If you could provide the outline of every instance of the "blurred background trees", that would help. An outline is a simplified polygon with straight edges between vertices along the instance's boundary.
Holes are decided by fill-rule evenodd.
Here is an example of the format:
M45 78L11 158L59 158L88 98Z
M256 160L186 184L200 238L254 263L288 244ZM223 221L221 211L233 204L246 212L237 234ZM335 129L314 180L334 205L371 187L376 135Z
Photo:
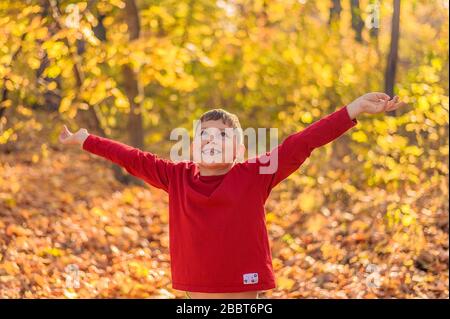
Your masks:
M384 1L172 1L1 1L1 62L2 92L0 112L2 127L0 138L2 144L14 142L21 127L36 120L33 114L40 111L57 112L60 119L113 138L119 138L137 147L152 145L155 151L168 152L170 129L180 126L189 127L192 120L209 108L223 107L239 114L244 126L281 127L284 136L307 125L365 92L377 90L399 95L412 105L390 120L362 120L362 125L353 133L349 147L357 148L359 156L366 165L366 178L369 183L388 182L393 173L392 166L415 167L425 158L424 165L431 162L445 162L446 135L448 131L448 14L446 1L403 1ZM421 173L412 168L392 177L397 181L418 181ZM375 159L391 163L389 175L379 169ZM383 139L390 139L393 132L399 132L396 143L383 143ZM431 147L435 152L423 153L423 149ZM444 164L440 172L447 173Z

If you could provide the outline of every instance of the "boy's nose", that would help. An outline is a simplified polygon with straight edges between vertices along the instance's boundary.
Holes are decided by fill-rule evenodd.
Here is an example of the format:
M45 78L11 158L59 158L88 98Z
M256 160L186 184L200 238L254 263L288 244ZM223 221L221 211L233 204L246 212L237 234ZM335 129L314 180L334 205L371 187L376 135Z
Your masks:
M214 141L215 139L215 138L214 134L209 134L207 138L206 139L207 144L208 144Z

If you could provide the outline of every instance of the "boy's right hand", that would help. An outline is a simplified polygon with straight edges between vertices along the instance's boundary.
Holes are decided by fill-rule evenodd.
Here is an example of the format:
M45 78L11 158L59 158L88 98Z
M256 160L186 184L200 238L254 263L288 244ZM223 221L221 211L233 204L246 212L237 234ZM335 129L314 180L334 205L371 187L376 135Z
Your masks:
M65 124L59 136L59 140L62 144L71 145L79 145L81 146L88 136L89 134L87 130L83 128L78 130L76 133L71 133Z

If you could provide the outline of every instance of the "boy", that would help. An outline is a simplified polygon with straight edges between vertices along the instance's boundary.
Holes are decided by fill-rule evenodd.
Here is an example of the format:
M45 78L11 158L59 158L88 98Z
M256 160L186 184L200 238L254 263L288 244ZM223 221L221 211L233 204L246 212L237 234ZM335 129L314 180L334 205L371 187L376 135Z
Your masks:
M158 188L165 190L169 195L169 231L172 283L173 289L184 290L189 298L257 298L258 292L275 288L270 248L265 223L264 204L272 189L300 167L313 150L332 141L357 124L356 116L362 113L372 114L394 110L403 105L396 95L391 101L389 95L376 92L366 94L309 126L305 129L289 136L279 145L271 151L243 162L225 161L223 157L230 143L221 143L231 140L233 160L246 149L237 135L230 136L225 132L227 128L241 128L236 116L220 109L207 112L200 119L201 130L199 143L202 155L216 156L216 161L187 161L176 163L115 141L90 134L84 128L73 134L64 126L59 139L64 144L78 144L85 150L114 162L123 167L131 174ZM277 167L274 172L261 174L261 169L275 153L277 157ZM207 132L213 128L221 133L213 135Z

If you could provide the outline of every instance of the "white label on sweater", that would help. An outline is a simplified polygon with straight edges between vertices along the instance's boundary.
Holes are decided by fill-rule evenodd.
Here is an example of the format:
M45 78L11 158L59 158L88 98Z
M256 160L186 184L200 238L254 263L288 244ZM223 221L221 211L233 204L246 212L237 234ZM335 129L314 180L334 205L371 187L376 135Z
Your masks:
M243 274L243 280L244 284L254 284L258 283L258 273L246 273L248 274Z

